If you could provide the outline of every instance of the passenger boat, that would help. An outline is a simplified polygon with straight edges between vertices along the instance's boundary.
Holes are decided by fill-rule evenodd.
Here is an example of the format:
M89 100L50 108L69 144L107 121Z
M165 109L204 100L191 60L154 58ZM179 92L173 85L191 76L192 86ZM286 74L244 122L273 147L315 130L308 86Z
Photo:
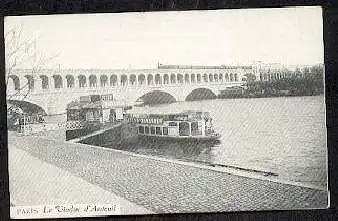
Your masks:
M208 112L185 111L187 112L171 114L126 114L125 118L127 122L136 126L137 128L137 134L142 137L163 138L175 139L188 140L216 140L220 138L220 134L216 133L213 126L212 119Z

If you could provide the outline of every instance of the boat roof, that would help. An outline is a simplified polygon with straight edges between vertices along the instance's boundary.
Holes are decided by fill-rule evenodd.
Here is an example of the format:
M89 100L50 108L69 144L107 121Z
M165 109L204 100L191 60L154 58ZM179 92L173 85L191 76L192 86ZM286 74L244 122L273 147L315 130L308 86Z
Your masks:
M209 115L209 112L200 111L190 110L181 111L171 112L168 113L168 112L163 113L163 111L157 110L156 111L150 110L137 110L133 109L129 111L128 112L127 114L135 115L139 115L156 116L179 116L196 115Z

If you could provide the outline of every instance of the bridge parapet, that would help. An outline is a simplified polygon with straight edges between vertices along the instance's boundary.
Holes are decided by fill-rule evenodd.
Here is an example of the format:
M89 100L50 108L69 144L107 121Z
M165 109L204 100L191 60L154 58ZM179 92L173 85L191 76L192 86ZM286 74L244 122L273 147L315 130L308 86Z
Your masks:
M54 91L56 92L65 90L70 91L78 89L92 90L97 88L104 89L138 87L154 87L158 86L163 87L167 87L180 85L182 86L196 84L208 85L221 84L227 84L229 85L236 84L243 81L245 77L245 74L251 71L243 68L236 72L230 73L228 69L222 69L223 73L219 72L220 70L206 70L211 73L204 73L204 74L193 72L188 68L188 72L184 69L177 73L166 74L160 73L155 74L149 73L147 74L143 73L136 75L132 73L126 74L116 74L106 75L105 72L87 75L73 75L69 73L54 73L48 72L49 76L44 74L44 72L38 75L15 74L11 74L9 77L7 87L8 94L16 93L19 91L23 93L27 92L32 93L50 93Z

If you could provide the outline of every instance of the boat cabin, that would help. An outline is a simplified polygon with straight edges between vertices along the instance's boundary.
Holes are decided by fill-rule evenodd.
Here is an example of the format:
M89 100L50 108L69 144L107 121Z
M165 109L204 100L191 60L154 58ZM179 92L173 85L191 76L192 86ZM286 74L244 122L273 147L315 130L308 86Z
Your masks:
M138 134L146 136L167 137L174 137L178 138L187 137L209 137L215 135L215 131L213 130L212 119L207 112L183 112L185 113L171 114L164 114L159 115L151 114L147 115L133 114L126 116L126 118L129 123L136 124L138 128Z
M101 123L99 124L111 123L115 121L120 117L116 115L123 115L121 114L117 114L122 112L122 107L114 107L108 103L109 99L113 100L107 95L91 95L89 96L82 96L79 100L71 102L67 106L67 121L81 121L89 123Z

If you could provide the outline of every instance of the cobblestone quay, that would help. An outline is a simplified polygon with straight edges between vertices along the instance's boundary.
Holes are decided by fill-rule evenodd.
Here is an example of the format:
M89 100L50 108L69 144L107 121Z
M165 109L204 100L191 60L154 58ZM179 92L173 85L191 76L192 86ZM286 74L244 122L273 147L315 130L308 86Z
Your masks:
M9 140L9 149L13 145L26 151L32 155L52 164L64 169L85 180L101 187L157 213L182 212L201 212L249 210L294 209L309 208L324 208L327 204L327 191L320 190L256 179L238 176L222 172L169 162L135 156L110 149L98 148L90 145L71 143L35 137L29 137L10 135Z

